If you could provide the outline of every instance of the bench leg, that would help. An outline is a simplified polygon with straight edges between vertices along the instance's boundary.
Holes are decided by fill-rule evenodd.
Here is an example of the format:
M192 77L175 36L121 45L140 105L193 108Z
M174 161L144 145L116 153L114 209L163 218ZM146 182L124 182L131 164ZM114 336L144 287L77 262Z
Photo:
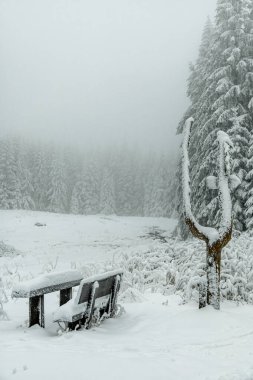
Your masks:
M110 313L110 317L114 317L116 313L117 299L118 293L120 288L121 280L121 276L117 275L119 276L116 276L111 295L111 302Z
M37 296L29 298L29 327L34 326L32 325L38 324L42 327L44 328L45 326L44 313L44 295L40 296Z
M68 289L64 289L60 290L60 306L68 302L72 297L72 288L66 288Z
M85 318L85 327L86 329L90 329L91 328L92 320L96 298L96 291L99 286L98 282L97 281L93 283L89 297L87 308L87 314Z

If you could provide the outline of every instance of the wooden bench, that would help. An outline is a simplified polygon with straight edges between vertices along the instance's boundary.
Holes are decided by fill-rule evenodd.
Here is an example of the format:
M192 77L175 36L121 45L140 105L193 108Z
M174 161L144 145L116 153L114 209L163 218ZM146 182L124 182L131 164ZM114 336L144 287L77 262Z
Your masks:
M59 323L64 322L65 326L72 330L80 327L83 325L87 330L91 327L93 319L96 313L96 318L100 320L105 318L109 318L115 316L117 308L117 297L120 287L123 275L123 270L117 270L115 271L109 272L82 280L79 287L78 292L76 297L58 308L58 309L54 314L54 321Z
M50 273L28 281L17 284L13 289L12 293L12 297L17 298L29 298L29 327L30 327L38 323L41 327L45 328L44 307L44 295L50 293L57 291L60 291L60 305L62 305L69 301L72 297L72 288L79 285L83 277L81 273L77 271L68 271L66 272Z

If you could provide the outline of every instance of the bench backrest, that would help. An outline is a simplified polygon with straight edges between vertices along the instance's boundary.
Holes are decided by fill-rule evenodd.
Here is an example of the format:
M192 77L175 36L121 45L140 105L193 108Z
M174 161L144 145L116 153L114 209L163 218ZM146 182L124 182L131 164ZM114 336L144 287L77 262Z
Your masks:
M111 294L118 276L120 277L119 280L121 280L123 275L123 270L116 270L116 271L104 273L105 274L95 276L82 280L80 284L78 292L74 303L79 304L91 301L90 300L91 296L94 287L94 283L98 283L95 295L95 299L106 296Z

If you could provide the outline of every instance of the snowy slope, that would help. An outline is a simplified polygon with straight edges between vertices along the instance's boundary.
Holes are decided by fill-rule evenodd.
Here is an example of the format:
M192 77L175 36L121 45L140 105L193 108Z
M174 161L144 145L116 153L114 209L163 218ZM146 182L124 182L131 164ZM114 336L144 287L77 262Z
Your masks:
M199 311L195 302L182 304L180 297L149 292L140 296L141 302L123 304L126 312L119 318L105 321L100 327L95 327L90 330L57 334L58 326L52 323L52 313L56 308L59 296L55 294L45 296L46 328L42 329L36 326L30 329L26 327L28 307L27 299L10 300L4 306L10 320L0 320L0 380L59 379L110 379L190 380L253 380L253 305L237 305L231 302L223 302L221 312L209 308ZM39 273L46 273L54 269L58 270L84 266L90 261L100 270L101 262L111 260L113 256L161 249L164 243L146 235L154 226L169 233L176 221L150 218L88 217L17 211L1 211L0 216L1 220L0 239L20 250L22 255L15 257L0 257L0 271L7 295L9 296L13 282L31 278ZM47 223L46 227L34 227L35 222ZM54 260L58 256L58 263Z

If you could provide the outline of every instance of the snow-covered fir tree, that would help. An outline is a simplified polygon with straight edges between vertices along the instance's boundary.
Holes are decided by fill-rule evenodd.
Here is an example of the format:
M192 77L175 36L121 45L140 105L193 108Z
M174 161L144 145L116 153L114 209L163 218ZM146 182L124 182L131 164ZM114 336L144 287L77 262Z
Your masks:
M9 140L7 143L6 169L7 196L8 202L8 208L13 209L18 209L22 208L22 200L21 183L19 174L20 164L18 154L18 142L15 138L14 140Z
M135 160L129 159L135 153L127 151L119 152L118 159L116 165L116 170L117 174L115 178L116 202L117 210L119 210L119 214L124 215L133 215L135 203L134 205L134 198L138 196L138 192L137 192L134 184L136 177L136 169L134 168Z
M8 202L7 183L7 142L6 140L2 140L1 142L0 140L0 208L3 209L8 209Z
M48 201L47 196L49 189L49 183L48 179L49 177L51 157L51 151L44 149L42 145L36 145L32 151L33 162L31 170L34 197L33 198L36 206L35 206L37 210L44 210L47 206Z
M107 215L114 214L115 214L116 209L115 202L115 187L113 175L110 169L105 167L104 171L101 184L100 197L100 205L99 209L100 213Z
M233 161L234 165L233 170L241 180L241 185L233 195L233 216L235 228L241 230L246 230L246 215L249 206L248 198L252 185L247 177L249 144L252 133L252 116L250 108L250 101L252 97L253 50L252 0L218 0L215 24L213 28L208 20L203 36L199 59L193 69L189 80L188 93L191 101L191 105L179 126L179 132L186 117L193 116L195 121L192 130L192 141L189 148L189 153L192 164L191 176L192 180L192 200L194 212L202 224L216 226L219 219L218 194L213 190L206 191L206 176L215 174L215 164L218 148L215 137L218 129L227 132L234 142Z
M33 210L35 208L35 204L33 199L34 191L32 183L32 175L30 170L29 169L29 163L26 151L22 148L24 147L19 146L18 161L18 174L21 192L21 200L19 206L20 208L28 210L31 209Z
M82 181L78 179L73 188L70 201L70 213L74 214L78 214L81 213L81 203L80 196L82 192Z
M53 154L50 173L49 176L49 181L50 187L47 195L48 197L48 209L53 212L62 213L66 212L67 208L67 192L66 179L65 175L66 175L65 169L64 162L60 155L55 152Z

